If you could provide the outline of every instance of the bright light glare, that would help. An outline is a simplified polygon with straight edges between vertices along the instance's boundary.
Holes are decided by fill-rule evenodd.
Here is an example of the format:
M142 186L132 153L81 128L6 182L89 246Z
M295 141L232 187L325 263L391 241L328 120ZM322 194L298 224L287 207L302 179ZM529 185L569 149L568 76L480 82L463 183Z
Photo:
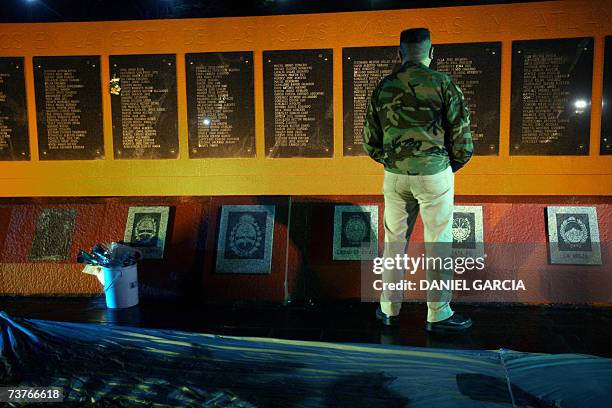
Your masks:
M588 104L587 103L585 100L577 100L574 102L574 106L578 109L582 109L586 108Z
M204 118L203 120L203 124L207 126L208 126L212 123L211 122L210 118Z

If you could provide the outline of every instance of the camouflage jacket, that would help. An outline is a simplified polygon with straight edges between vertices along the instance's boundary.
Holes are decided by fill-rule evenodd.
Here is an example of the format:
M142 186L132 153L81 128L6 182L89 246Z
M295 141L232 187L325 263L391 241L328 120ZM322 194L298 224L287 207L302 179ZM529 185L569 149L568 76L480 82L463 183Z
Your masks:
M422 64L406 62L398 70L384 78L374 90L368 105L363 134L364 148L371 158L384 165L386 170L394 173L413 175L430 175L444 171L450 164L454 172L465 165L472 156L473 146L470 128L470 115L462 92L446 74L435 71Z

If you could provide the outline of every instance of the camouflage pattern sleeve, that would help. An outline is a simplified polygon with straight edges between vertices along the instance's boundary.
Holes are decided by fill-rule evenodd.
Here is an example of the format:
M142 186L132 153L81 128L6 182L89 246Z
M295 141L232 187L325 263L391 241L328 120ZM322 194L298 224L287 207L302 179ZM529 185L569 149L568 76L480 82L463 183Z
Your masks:
M376 89L372 94L368 104L363 131L363 145L364 149L372 159L384 165L383 159L384 157L383 142L383 130L378 116L376 111L375 98L378 93Z
M455 172L464 166L470 159L473 153L473 144L470 126L470 114L463 93L449 77L448 80L444 85L443 92L446 108L446 120L448 127L447 142L452 170Z

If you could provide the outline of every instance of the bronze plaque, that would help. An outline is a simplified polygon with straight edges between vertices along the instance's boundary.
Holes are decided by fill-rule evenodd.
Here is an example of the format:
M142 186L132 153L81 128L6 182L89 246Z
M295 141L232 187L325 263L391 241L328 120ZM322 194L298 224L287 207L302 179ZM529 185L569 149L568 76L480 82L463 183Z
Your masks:
M600 155L608 155L612 154L612 109L610 105L612 101L612 36L605 37L604 66L604 81L603 88L602 109Z
M243 52L196 53L185 55L189 130L189 158L226 157L255 157L254 84L253 51Z
M367 155L363 148L363 127L368 104L374 89L383 78L399 66L398 46L377 46L375 47L359 47L343 48L342 62L343 78L343 152L344 156L356 156Z
M0 161L17 161L30 159L28 132L28 121L26 101L26 93L24 77L24 57L0 57Z
M593 38L572 38L564 39L514 41L512 47L511 112L510 137L510 155L589 155L589 145L592 79L593 71Z
M111 93L113 134L114 159L166 159L177 158L179 153L178 140L177 93L176 70L176 56L172 54L152 54L148 55L110 55L110 80L119 86Z
M100 56L45 56L33 58L34 78L38 135L39 160L81 160L104 159L104 153L101 85Z
M263 51L265 146L267 157L333 157L333 53L332 49Z
M471 115L471 129L474 145L474 155L497 155L499 151L500 111L501 57L501 42L491 42L489 43L472 43L442 44L434 46L434 58L431 64L431 68L449 75L462 91L468 104Z

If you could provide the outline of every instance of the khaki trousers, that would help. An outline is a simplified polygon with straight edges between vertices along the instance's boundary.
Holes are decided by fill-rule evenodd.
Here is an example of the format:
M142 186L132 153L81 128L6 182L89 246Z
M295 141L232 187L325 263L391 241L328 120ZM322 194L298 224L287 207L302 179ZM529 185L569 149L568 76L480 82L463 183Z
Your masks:
M452 225L454 201L454 174L449 166L445 171L432 175L403 175L385 171L383 189L385 206L384 213L385 247L383 256L395 258L398 254L403 257L406 252L408 243L417 217L420 212L424 228L425 253L426 257L437 256L450 256L450 249L452 242ZM440 292L433 299L428 292L428 307L427 322L437 322L452 316L453 312L449 305L451 293L446 290L441 297ZM381 310L390 317L399 314L402 300L396 291L392 294L383 290L381 297ZM404 277L405 270L385 269L382 275L383 282L400 282ZM435 279L436 271L426 270L428 280ZM446 271L444 276L452 278L452 271ZM438 243L447 243L440 245L434 245Z

